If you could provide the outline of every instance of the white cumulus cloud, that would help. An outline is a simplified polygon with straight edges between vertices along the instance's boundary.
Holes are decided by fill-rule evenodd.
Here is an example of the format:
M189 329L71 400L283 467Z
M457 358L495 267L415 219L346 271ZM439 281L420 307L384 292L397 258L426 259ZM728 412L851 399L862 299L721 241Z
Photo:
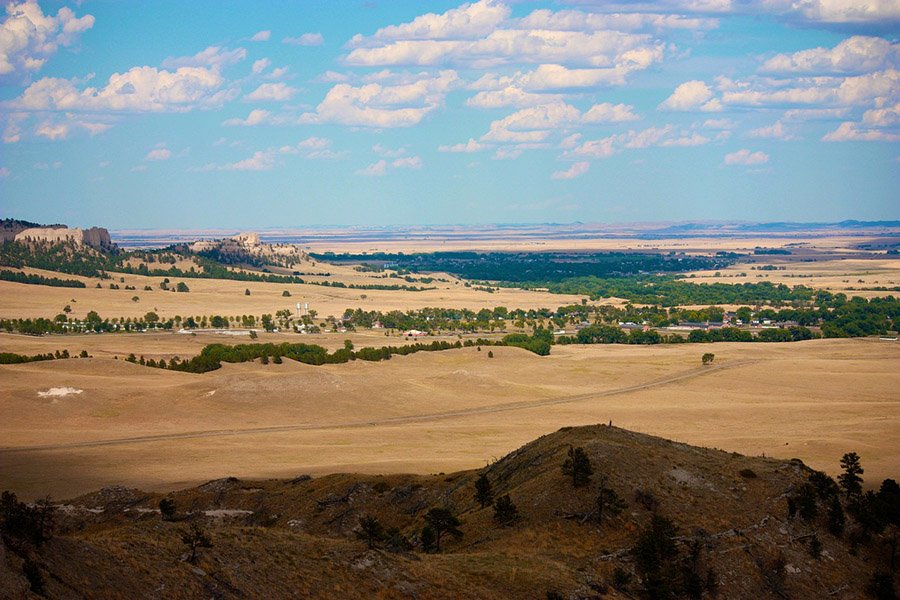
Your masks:
M320 33L305 33L296 37L286 37L282 40L284 44L300 46L319 46L323 45L325 41L323 35Z
M331 88L314 112L301 115L299 123L336 123L345 125L378 128L407 127L417 124L428 114L442 106L445 96L458 82L458 74L452 70L446 70L434 75L426 74L413 81L393 86L371 83L357 87L344 83L338 84Z
M262 124L267 122L270 115L269 111L261 109L253 109L245 119L235 118L229 119L223 122L223 125L228 126L252 126Z
M95 21L92 15L77 17L69 7L61 7L55 16L45 15L36 0L28 0L24 2L11 2L6 5L6 16L0 24L0 77L37 71L45 64L46 60L56 53L60 46L69 46L77 42L80 34L93 26Z
M252 73L257 74L261 73L270 66L271 62L268 58L264 58L258 60L253 63L252 68Z
M382 176L386 174L387 166L388 165L387 160L381 159L356 172L358 175L367 176Z
M291 99L299 90L282 82L275 83L266 83L262 84L255 90L244 97L245 100L254 101L285 101Z
M794 136L787 131L780 120L771 125L751 130L748 135L751 137L760 138L766 138L784 140L789 140L794 139Z
M172 152L166 148L157 148L152 150L146 155L145 160L152 161L163 161L167 160L172 157Z
M637 120L639 117L633 113L633 106L622 104L613 104L608 102L594 105L582 115L582 120L587 123L617 123Z
M768 163L769 157L766 153L759 151L754 152L747 149L742 149L735 152L729 153L724 156L724 165L737 165L750 166Z
M201 67L181 67L174 71L160 70L153 66L134 67L124 73L113 73L104 87L86 87L80 90L75 82L66 79L45 77L32 84L17 98L6 103L9 107L21 110L36 111L106 112L185 112L193 109L219 106L234 96L234 91L223 88L224 80L216 69Z
M590 166L590 163L583 161L572 164L570 168L566 170L557 171L552 174L550 178L557 180L568 180L576 178L582 175L588 171Z
M176 69L183 67L208 67L218 69L235 64L243 60L247 54L244 48L229 49L217 46L210 46L203 50L192 56L180 57L170 57L165 59L162 63L162 67Z
M473 3L467 3L441 14L429 13L417 17L408 23L381 28L372 36L372 40L413 40L468 39L477 39L488 35L507 19L511 11L503 2L492 0L481 0ZM372 42L361 36L355 36L350 43L354 45L360 45Z
M837 129L824 135L822 140L828 142L861 141L900 142L900 133L897 133L875 129L860 129L858 125L852 122L842 122Z
M672 94L657 107L662 110L681 111L699 110L704 111L716 111L721 109L721 105L713 97L713 92L705 82L697 80L693 80L678 85Z
M878 37L862 36L853 36L842 41L833 48L818 47L789 54L779 54L766 61L760 68L760 72L773 73L808 73L815 74L864 73L882 69L900 63L900 45Z
M482 150L486 147L472 138L469 138L468 142L451 145L442 145L438 147L438 150L442 152L459 153L473 153Z

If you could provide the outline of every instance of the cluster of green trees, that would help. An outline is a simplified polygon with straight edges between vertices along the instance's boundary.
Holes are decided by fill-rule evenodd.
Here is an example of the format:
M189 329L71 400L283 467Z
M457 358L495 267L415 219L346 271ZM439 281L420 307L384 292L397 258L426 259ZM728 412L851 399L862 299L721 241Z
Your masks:
M381 265L387 263L405 271L420 272L447 272L470 280L516 282L551 281L558 282L571 277L614 277L642 273L675 272L720 268L731 264L736 256L721 256L701 257L675 253L659 254L612 252L571 253L559 252L522 252L518 253L496 252L485 253L473 252L436 252L408 254L399 253L347 254L325 253L311 256L332 262L346 262Z
M519 347L530 351L541 356L545 356L550 354L550 348L554 341L552 331L541 328L536 328L532 336L522 333L514 333L506 335L501 339L504 345Z
M307 281L306 284L318 285L328 287L368 290L397 291L402 291L417 292L437 289L434 287L425 287L411 286L403 284L347 284L337 281L330 281L326 280L321 282L315 281Z
M566 337L556 340L562 343L628 343L630 338L622 331L613 331L620 322L645 323L651 327L665 327L683 322L722 322L725 311L717 305L698 309L686 309L674 307L625 305L621 307L582 304L561 306L554 310L544 308L527 310L499 307L477 311L466 309L436 308L385 312L346 308L341 319L347 327L370 327L378 321L386 328L408 330L469 332L503 330L511 324L518 328L545 326L565 327L574 324L610 325L612 329L590 329L574 338ZM891 296L868 300L857 297L849 299L844 295L818 291L808 306L753 309L745 305L736 311L736 318L749 325L751 320L798 323L787 327L767 329L761 336L760 341L795 341L815 337L808 327L821 326L824 337L850 337L884 334L900 327L900 299ZM756 339L743 329L727 329L720 332L697 331L689 341L752 341ZM683 342L679 336L659 336L652 332L636 332L631 343Z
M46 277L35 274L27 274L23 272L19 272L7 270L0 270L0 280L26 284L51 286L55 287L86 288L85 284L78 280L66 279L62 279L54 277Z
M119 261L120 254L115 252L104 252L85 246L81 246L70 240L55 243L35 241L30 242L7 240L0 245L0 265L21 268L25 266L83 276L107 278L106 271L114 270Z
M686 338L676 334L661 334L653 330L644 331L639 329L624 330L617 326L597 324L581 328L574 336L557 336L554 342L560 344L649 344L672 343L744 342L786 342L813 339L821 336L802 326L792 326L785 328L777 328L763 329L755 334L748 330L732 327L725 327L707 330L692 330Z
M26 355L7 352L0 352L0 364L18 364L51 360L60 359L66 359L71 357L67 349L60 351L58 350L53 353L45 353L33 355ZM82 350L80 357L88 357L87 351Z
M504 319L518 320L543 318L549 320L555 313L547 309L526 311L520 309L511 311L503 306L492 309L483 309L475 311L469 309L439 308L428 307L404 312L396 310L387 312L375 311L368 311L358 308L345 310L341 318L346 326L370 328L377 322L387 329L435 331L453 331L470 332L505 328Z
M143 318L103 318L95 311L89 311L83 320L70 318L66 313L61 313L52 319L41 318L29 319L0 319L0 329L10 333L15 332L30 335L81 333L89 332L100 333L143 331L150 329L170 330L176 324L174 319L163 320L154 312L148 312Z
M253 282L292 284L301 284L305 282L302 278L291 275L279 275L268 273L249 272L241 269L233 269L207 258L200 256L193 257L189 255L196 262L199 269L192 266L186 270L172 266L166 269L151 269L144 263L139 263L137 267L133 267L129 264L120 264L114 270L126 273L147 276L177 277L209 279L220 279Z
M199 315L183 317L179 315L171 318L162 318L155 312L149 311L142 317L123 317L103 318L95 311L89 311L85 319L81 320L69 317L66 313L71 311L71 307L66 307L66 312L59 314L52 319L41 318L29 319L0 319L0 330L31 335L56 334L93 332L97 333L138 332L150 330L169 330L179 327L184 327L189 329L204 328L256 327L261 326L270 331L275 329L276 323L271 314L265 314L260 317L249 315L226 316L218 315ZM281 323L284 314L290 310L276 312Z
M572 278L557 282L542 280L524 282L515 286L528 289L545 288L554 293L587 295L593 299L608 297L616 297L643 304L654 304L666 307L682 305L749 304L771 304L776 305L794 302L809 302L814 296L815 290L804 286L790 286L768 282L734 284L718 283L700 284L678 280L678 275L641 275L615 278L604 278L593 276Z
M424 351L439 351L478 345L501 345L502 343L479 339L460 342L435 341L430 343L417 343L400 346L368 347L354 350L352 344L345 342L345 347L331 352L320 345L283 343L279 344L267 343L243 344L236 345L212 344L205 346L199 355L189 359L172 358L167 364L164 360L150 365L184 372L202 373L218 369L222 363L240 363L260 359L267 364L270 359L277 364L286 358L307 364L316 365L344 363L353 360L377 361L388 360L395 355L402 356ZM126 360L138 362L134 355L130 355Z

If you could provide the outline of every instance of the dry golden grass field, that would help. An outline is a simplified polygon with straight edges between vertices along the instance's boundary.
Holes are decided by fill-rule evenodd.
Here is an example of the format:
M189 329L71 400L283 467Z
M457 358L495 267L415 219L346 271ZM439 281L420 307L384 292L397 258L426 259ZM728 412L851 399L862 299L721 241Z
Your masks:
M57 340L68 348L90 347L96 358L0 366L0 487L33 497L48 493L62 498L117 483L155 490L168 490L217 477L286 477L308 472L428 473L478 467L538 436L566 425L608 423L685 442L749 454L801 459L813 467L834 473L844 451L860 453L870 482L895 475L900 467L900 345L875 339L823 340L786 344L733 344L654 346L558 346L545 358L515 348L493 347L494 359L474 348L411 355L377 363L358 362L315 367L286 360L282 365L239 364L201 375L157 370L105 357L135 340L164 353L182 347L184 336L171 335L173 347L160 336L122 335L32 339L6 335L0 338L5 349L19 351ZM708 350L717 354L713 367L700 367L700 355ZM45 395L55 388L71 388L69 395Z
M66 288L29 285L0 281L0 317L11 318L54 317L68 304L73 310L71 317L82 318L92 309L104 317L140 317L153 310L164 318L194 315L261 315L283 309L294 309L297 302L306 302L322 317L342 315L346 308L386 311L433 307L482 309L503 306L514 308L552 308L581 301L582 296L563 295L504 288L492 293L468 287L461 281L448 275L434 275L450 282L436 281L430 284L409 283L401 279L379 278L339 266L329 270L335 275L316 279L356 284L406 285L438 288L414 292L398 290L368 290L305 284L276 284L214 279L170 278L173 283L184 281L191 291L185 293L159 290L159 285L165 278L114 274L112 280L100 280L26 268L26 272L85 281L88 288ZM121 290L108 289L110 282L119 285ZM125 285L134 286L137 290L124 290ZM284 290L290 291L291 297L283 297ZM153 287L153 291L143 291L146 285ZM98 282L104 287L99 289L95 287ZM244 295L248 288L252 295Z
M646 346L555 346L549 358L513 348L493 348L494 359L472 348L392 358L389 362L310 366L288 361L281 365L239 364L201 375L157 370L123 362L129 352L155 359L194 356L208 343L246 343L249 338L206 334L153 333L29 337L0 333L0 350L28 354L86 350L94 357L0 367L0 489L14 489L25 496L69 496L116 483L163 491L222 476L285 477L307 472L429 473L478 467L545 433L570 425L608 423L693 444L749 454L801 459L833 474L844 451L860 452L870 481L896 476L900 466L900 345L875 339L821 340L800 343ZM320 318L341 315L347 307L386 311L433 307L471 308L552 308L581 301L583 297L503 288L494 293L476 290L451 275L435 274L436 282L425 284L358 272L351 267L306 261L296 266L308 280L358 284L403 284L438 288L420 292L357 289L186 278L190 293L160 291L161 278L116 274L112 280L81 278L89 287L77 289L0 282L0 318L53 317L69 304L76 319L94 309L104 318L139 317L152 310L162 317L261 315L307 302ZM565 239L487 235L482 238L332 241L328 251L530 250L650 250L751 252L756 246L793 248L794 256L756 256L719 273L695 272L693 282L774 281L870 296L888 293L847 291L851 287L893 286L900 283L900 260L858 250L869 238L845 235L649 240ZM402 344L403 338L372 330L343 334L260 334L259 342L306 342L336 349L348 338L358 347ZM715 352L714 366L700 367L700 355ZM768 263L785 269L762 272L751 268ZM138 288L109 290L109 283ZM74 277L28 269L48 276Z

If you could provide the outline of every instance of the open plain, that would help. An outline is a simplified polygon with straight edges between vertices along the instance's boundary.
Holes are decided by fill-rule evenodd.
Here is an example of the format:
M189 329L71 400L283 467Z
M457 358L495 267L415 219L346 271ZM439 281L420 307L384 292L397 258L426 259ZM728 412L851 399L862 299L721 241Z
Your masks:
M778 458L799 458L813 467L835 474L841 454L854 450L862 456L871 482L894 474L900 466L900 396L900 345L875 339L819 340L789 344L748 344L555 347L552 356L540 357L516 348L493 348L494 359L474 348L396 357L386 362L310 366L287 360L281 365L239 364L201 375L163 371L101 357L0 366L0 397L5 418L0 426L0 487L15 489L26 496L66 497L116 483L163 491L217 477L283 477L344 471L369 473L398 472L429 473L479 467L538 436L563 426L610 422L623 427L697 445ZM711 348L717 356L713 366L701 367L699 354ZM85 336L122 343L142 335ZM3 345L14 347L20 338L4 336ZM83 340L75 338L66 344L74 348Z

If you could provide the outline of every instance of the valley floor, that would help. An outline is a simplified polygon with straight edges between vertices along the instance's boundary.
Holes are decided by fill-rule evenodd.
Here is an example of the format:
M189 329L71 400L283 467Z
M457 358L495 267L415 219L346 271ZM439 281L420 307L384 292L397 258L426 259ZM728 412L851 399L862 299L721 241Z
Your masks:
M774 344L733 344L641 346L556 346L548 358L511 347L492 348L494 358L473 348L396 357L386 362L311 366L288 361L281 365L239 364L201 375L157 370L104 357L0 366L0 489L13 489L23 497L68 497L107 485L122 484L162 492L218 477L263 478L341 472L380 473L431 473L480 467L533 438L567 425L607 423L700 446L720 448L753 456L798 457L812 467L835 474L841 454L856 450L864 459L867 481L879 481L900 471L900 347L896 342L856 339ZM128 341L128 335L53 338L74 349L100 339ZM716 353L714 365L702 368L699 357L705 352ZM1 337L5 348L17 342L10 336Z

